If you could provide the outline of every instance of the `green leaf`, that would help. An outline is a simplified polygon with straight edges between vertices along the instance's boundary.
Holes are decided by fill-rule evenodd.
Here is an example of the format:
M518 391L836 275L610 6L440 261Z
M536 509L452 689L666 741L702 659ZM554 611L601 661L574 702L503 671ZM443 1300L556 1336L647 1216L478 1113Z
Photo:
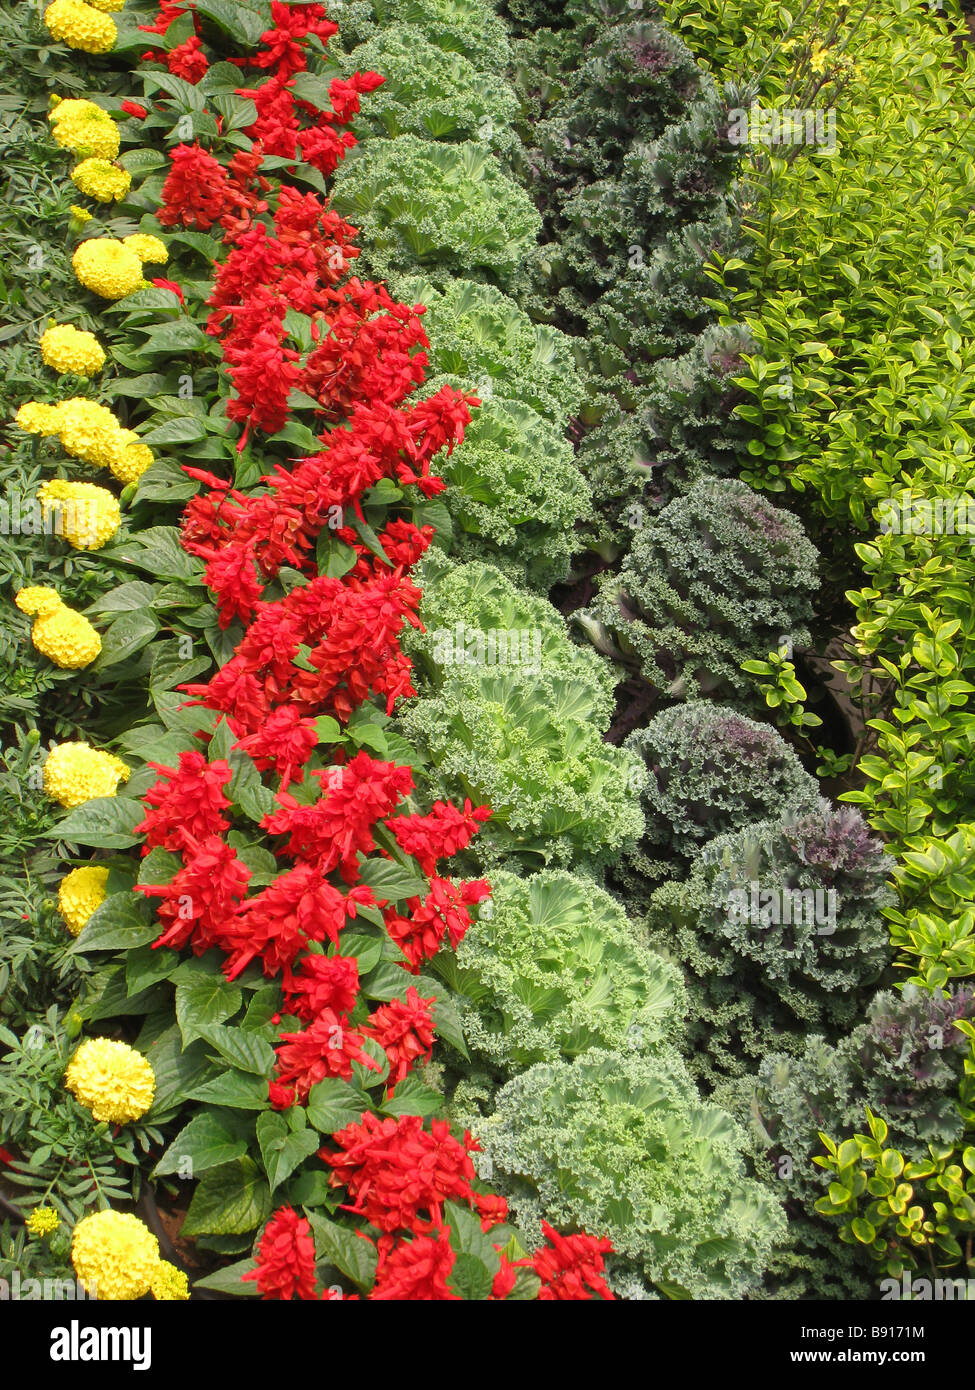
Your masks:
M205 1111L190 1120L168 1147L154 1171L154 1176L175 1173L182 1177L194 1178L204 1171L246 1156L247 1144L227 1120L210 1111Z
M173 1024L146 1048L145 1054L155 1074L156 1089L152 1107L147 1117L148 1123L163 1122L182 1105L209 1070L203 1049L197 1044L185 1048L177 1026ZM161 948L159 954L174 955L166 948Z
M266 1110L269 1104L267 1081L254 1075L236 1070L229 1070L210 1080L197 1084L186 1092L186 1098L232 1108L250 1110Z
M104 550L101 554L102 559L120 560L146 570L158 577L173 580L191 580L200 578L201 563L182 549L176 527L151 527L138 533L138 535Z
M487 1301L491 1292L494 1276L484 1263L473 1254L464 1253L457 1256L449 1276L449 1287L462 1298L467 1301Z
M256 1261L251 1257L221 1268L212 1273L193 1282L192 1289L206 1289L235 1296L256 1297L260 1295L255 1281L243 1281L243 1275L256 1269Z
M360 1237L348 1228L315 1213L309 1211L307 1215L314 1235L317 1258L333 1266L362 1292L367 1292L374 1282L377 1259L376 1250L370 1242Z
M254 1033L218 1024L200 1025L199 1033L230 1065L267 1079L273 1070L276 1062L276 1054L270 1044Z
M377 857L360 861L360 881L371 888L378 902L397 902L413 897L424 897L429 889L428 881L418 874L407 869L392 860Z
M167 948L154 949L150 944L127 951L125 961L125 977L127 993L131 996L169 977L178 966L178 956Z
M260 773L251 758L241 750L230 750L227 761L235 772L226 792L230 799L252 822L258 823L277 808L274 793L263 785Z
M214 977L203 981L179 984L176 989L175 1008L177 1020L185 1045L203 1035L203 1030L209 1025L222 1023L238 1011L242 1002L241 990L222 977Z
M102 649L91 669L100 671L130 658L150 642L159 630L159 624L151 610L144 608L136 611L124 612L102 633Z
M111 895L97 908L68 950L72 953L82 953L101 950L126 951L146 945L160 936L161 928L144 896L129 890Z
M296 1168L321 1146L318 1133L308 1129L291 1132L283 1115L273 1111L262 1113L257 1122L257 1139L272 1192L284 1182Z
M370 1103L363 1093L349 1083L337 1078L328 1078L310 1088L306 1110L309 1123L322 1133L331 1135L351 1123L358 1122L364 1111L370 1109Z
M194 443L206 439L207 431L201 420L188 416L182 416L168 420L141 436L141 442L151 445ZM196 489L192 479L181 473L181 482L190 486L186 496L191 496Z
M75 808L51 830L45 832L45 837L100 848L125 849L139 842L133 828L145 818L145 810L139 801L120 796L94 798Z
M444 1096L417 1077L415 1073L410 1073L396 1085L394 1096L386 1098L380 1108L384 1114L396 1116L403 1115L415 1115L424 1116L441 1114L444 1104Z
M245 1157L205 1172L195 1190L181 1233L186 1236L204 1234L245 1234L254 1230L266 1220L271 1210L271 1193L254 1160Z

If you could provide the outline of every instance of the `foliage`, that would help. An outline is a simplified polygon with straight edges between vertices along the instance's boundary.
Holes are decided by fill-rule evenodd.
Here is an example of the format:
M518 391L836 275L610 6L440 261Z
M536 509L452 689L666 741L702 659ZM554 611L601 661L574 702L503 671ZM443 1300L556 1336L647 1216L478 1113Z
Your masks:
M597 720L604 728L613 710L614 677L611 669L591 648L574 644L563 619L546 600L513 584L494 566L475 562L459 563L432 549L419 564L417 573L423 589L420 613L426 632L411 634L404 645L417 665L417 677L422 694L439 692L450 681L465 674L468 668L487 661L487 649L481 654L479 639L491 633L517 634L519 656L525 633L529 639L529 656L543 673L562 677L587 690Z
M866 1268L856 1249L837 1250L834 1226L816 1212L815 1203L824 1193L828 1178L812 1161L818 1148L817 1131L842 1134L856 1128L866 1106L887 1116L893 1141L913 1162L926 1157L928 1144L953 1146L965 1132L957 1098L966 1045L954 1022L971 1020L975 1006L971 989L963 987L945 999L907 984L901 992L881 991L868 1003L866 1020L834 1043L815 1033L806 1039L801 1051L792 1057L773 1050L762 1059L757 1075L719 1085L714 1096L754 1137L756 1172L787 1197L790 1220L788 1248L778 1254L770 1287L775 1297L864 1297Z
M479 0L343 0L340 39L346 46L361 43L378 34L385 34L392 25L408 24L418 35L448 52L459 52L482 70L502 73L509 64L510 48L506 27L489 5Z
M362 129L393 137L410 133L426 140L457 141L482 141L499 155L509 152L517 140L511 128L518 108L514 94L503 77L487 69L479 54L477 66L461 53L444 48L427 38L415 24L402 22L384 26L381 32L349 52L341 66L346 77L357 71L381 71L385 79L363 113Z
M494 286L454 277L440 290L418 277L393 277L395 292L403 301L425 305L423 322L431 342L429 356L432 376L446 376L461 389L470 390L486 401L496 393L530 408L554 425L561 425L578 409L582 396L582 383L574 362L572 339L555 328L533 323L514 301Z
M880 909L890 898L885 882L890 863L858 814L850 809L833 810L824 802L817 811L789 814L716 837L702 848L685 883L669 882L653 893L649 917L651 943L681 964L687 974L690 1009L687 1041L693 1067L712 1082L723 1075L739 1075L755 1066L764 1052L777 1046L797 1051L805 1032L827 1030L832 1038L853 1023L862 1007L862 992L879 979L888 959L886 935Z
M368 143L337 169L331 194L334 209L361 228L368 268L377 278L393 272L423 272L438 282L458 273L507 283L536 241L541 222L525 192L508 177L484 145L469 141L446 145L408 134Z
M490 866L501 856L528 867L565 864L596 865L612 861L642 834L643 819L637 798L647 774L636 758L602 742L598 705L591 686L566 675L522 673L517 667L498 675L487 668L446 675L438 695L416 701L402 717L403 732L426 756L431 766L431 793L441 796L450 786L492 806L492 818L474 848L483 865Z
M809 639L803 624L812 612L810 597L817 587L817 553L794 516L774 507L741 482L710 479L697 484L685 497L676 498L638 529L620 574L603 577L596 602L578 618L599 648L641 672L656 690L673 698L694 698L699 695L747 700L748 686L739 668L742 654L764 653L789 637L799 646Z
M493 393L483 400L462 441L441 468L450 491L455 550L462 559L483 559L502 567L517 580L543 592L566 578L576 546L574 526L591 508L591 490L576 465L572 448L562 431L528 406ZM434 390L442 383L435 380L429 383Z
M611 1264L612 1278L633 1276L667 1297L741 1297L755 1288L785 1226L781 1213L765 1189L744 1174L741 1132L720 1109L703 1103L676 1053L665 1050L649 1057L594 1050L570 1062L538 1063L510 1081L498 1093L495 1113L478 1123L485 1152L478 1165L503 1187L521 1224L536 1229L540 1218L608 1231L617 1252Z
M642 756L651 774L642 798L647 821L646 841L651 845L662 845L685 857L692 857L707 840L790 810L814 809L819 801L818 784L805 771L791 748L775 731L728 708L706 701L690 701L660 712L648 725L630 735L623 746Z
M547 870L524 879L499 870L492 877L492 892L455 955L433 963L454 992L467 1044L475 1056L504 1076L536 1063L574 1057L590 1049L652 1051L676 1032L682 1009L682 989L677 971L649 952L636 925L607 893L588 880L563 872Z
M820 1136L828 1152L814 1160L833 1176L827 1195L816 1203L822 1215L841 1217L839 1239L864 1246L889 1275L898 1278L907 1269L968 1271L975 1228L975 1149L971 1146L930 1145L926 1158L908 1162L896 1148L887 1145L888 1128L885 1121L866 1109L869 1134L858 1133L838 1145L825 1134Z
M745 326L756 344L737 383L748 396L735 410L748 427L743 476L759 488L796 489L831 537L851 528L865 536L854 548L861 568L846 585L855 611L850 656L841 668L858 693L870 733L858 761L865 786L843 795L861 805L874 827L888 835L898 858L898 904L890 909L891 936L914 980L936 989L975 970L970 878L971 738L971 550L966 537L973 454L967 417L972 328L967 289L975 269L975 245L963 211L974 145L969 117L975 60L952 0L930 12L903 1L880 10L845 11L829 24L814 8L796 15L760 0L716 4L668 0L663 11L719 79L744 84L767 106L835 108L838 145L821 142L784 155L757 145L748 152L741 195L747 254L719 254L712 268L723 323Z

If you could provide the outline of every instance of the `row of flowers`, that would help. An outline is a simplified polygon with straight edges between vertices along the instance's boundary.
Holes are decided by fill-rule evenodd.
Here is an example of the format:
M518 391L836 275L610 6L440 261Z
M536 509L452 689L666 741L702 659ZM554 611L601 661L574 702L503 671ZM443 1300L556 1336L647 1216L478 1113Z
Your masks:
M238 450L289 425L295 393L310 404L321 428L314 453L246 488L191 464L182 470L200 486L182 516L182 548L200 561L233 653L208 680L181 687L201 721L172 765L150 762L158 777L142 798L140 880L133 890L154 903L160 952L219 953L228 983L257 972L280 985L279 1007L259 1029L239 1028L274 1057L256 1135L267 1172L271 1133L290 1154L288 1174L320 1176L372 1254L360 1288L368 1298L542 1297L612 1297L602 1274L609 1241L544 1229L547 1245L529 1257L506 1222L507 1204L476 1178L476 1140L405 1104L390 1114L398 1089L432 1053L438 1026L438 996L421 992L423 963L460 942L490 885L445 877L441 863L465 847L489 814L489 808L438 802L426 814L415 808L411 766L346 746L354 714L413 694L410 662L398 643L405 625L419 626L420 593L409 574L435 533L404 512L373 533L363 510L363 497L385 480L403 497L431 498L444 489L434 460L460 442L478 399L445 386L427 400L410 401L426 365L422 307L397 304L383 287L352 276L355 231L317 196L265 171L266 158L284 157L328 175L355 139L347 129L362 96L383 81L375 72L331 81L325 109L292 93L293 78L306 69L309 38L323 45L336 30L318 4L274 4L255 52L228 61L270 75L235 90L256 112L244 131L251 145L221 160L197 141L172 148L157 219L161 229L223 230L225 249L207 305L206 333L220 345L228 423L242 427ZM187 1276L161 1258L157 1239L134 1214L106 1209L76 1224L71 1253L79 1278L102 1298L187 1297ZM271 1217L240 1277L267 1298L355 1298L341 1284L323 1288L317 1268L340 1240L339 1226L287 1203ZM17 423L28 432L57 437L69 455L131 487L151 468L153 452L105 406L79 398L22 406ZM121 1040L101 1036L79 1045L64 1083L95 1118L123 1127L151 1114L157 1084L150 1059ZM52 110L55 139L80 158L72 176L81 193L107 204L129 192L116 122L94 102L69 99ZM168 260L162 238L142 234L83 239L72 260L81 286L116 303L146 287L144 265ZM81 669L99 657L100 633L49 586L31 584L16 595L38 650L63 669ZM117 754L77 741L53 746L44 763L44 790L68 809L115 796L131 770ZM54 479L42 487L41 502L59 509L70 544L95 551L116 534L120 504L106 488ZM45 15L53 37L88 54L109 53L116 37L111 5L55 0ZM172 26L189 14L195 33L144 58L195 86L209 68L194 7L164 2L148 32L165 43ZM258 817L281 870L248 896L253 876L234 826L240 769L256 771ZM80 934L112 898L109 867L94 861L74 868L60 884L59 905L70 931ZM54 370L92 378L107 360L96 336L61 324L45 331L40 350ZM358 1117L316 1136L306 1117L334 1082L363 1102ZM404 982L366 989L372 969L342 940L353 920ZM486 1276L457 1278L468 1219L487 1240L478 1258ZM322 535L349 556L342 573L318 573ZM27 1220L38 1239L51 1232L52 1209L40 1207ZM309 345L289 346L295 313L309 319ZM189 299L175 282L155 280L189 316ZM125 114L142 121L152 108L126 101ZM203 1036L229 1047L232 1024ZM379 1104L365 1091L383 1086Z

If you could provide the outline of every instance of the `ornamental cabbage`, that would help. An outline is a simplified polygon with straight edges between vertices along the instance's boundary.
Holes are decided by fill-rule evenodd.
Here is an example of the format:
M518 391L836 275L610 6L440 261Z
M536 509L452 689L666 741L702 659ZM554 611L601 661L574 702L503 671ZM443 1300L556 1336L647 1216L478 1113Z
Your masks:
M504 1193L520 1226L537 1239L542 1218L554 1225L601 1232L612 1240L617 1255L609 1262L611 1282L636 1280L667 1297L739 1299L756 1290L786 1227L778 1201L760 1183L746 1176L742 1155L745 1137L724 1111L703 1102L677 1054L666 1049L651 1056L594 1050L570 1062L539 1063L501 1088L493 1115L475 1121L484 1153L476 1158L477 1169Z
M414 273L419 267L443 280L461 272L508 282L535 247L542 220L524 189L505 174L487 146L469 141L447 145L406 134L393 139L370 141L352 150L334 172L332 208L360 228L363 261L377 280L397 271Z
M615 900L589 880L562 871L544 871L526 879L500 870L492 874L492 892L455 953L442 953L435 966L454 991L466 1042L474 1055L506 1074L537 1062L571 1058L596 1046L624 1050L650 1050L679 1027L684 1000L679 972L646 948L644 936Z

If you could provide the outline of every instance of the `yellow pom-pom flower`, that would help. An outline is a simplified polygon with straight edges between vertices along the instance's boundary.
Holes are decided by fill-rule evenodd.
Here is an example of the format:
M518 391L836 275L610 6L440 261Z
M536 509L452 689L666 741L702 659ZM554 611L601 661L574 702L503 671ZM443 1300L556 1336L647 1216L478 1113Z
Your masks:
M62 606L62 600L55 590L48 586L25 586L15 595L15 604L22 611L28 614L47 615L52 613Z
M106 899L109 868L98 865L87 865L72 870L61 880L58 891L58 909L72 936L77 936L93 914Z
M91 1110L94 1119L121 1125L138 1119L150 1109L155 1091L155 1077L151 1066L143 1054L123 1042L105 1038L95 1038L83 1042L72 1058L65 1072L65 1085L82 1105Z
M34 1209L25 1219L24 1223L30 1234L42 1238L54 1232L60 1224L60 1218L58 1213L54 1208L41 1206Z
M60 146L84 157L91 156L113 159L118 156L121 141L117 124L108 113L90 101L79 99L69 99L59 102L49 113L53 137Z
M92 219L92 214L85 209L77 205L71 204L70 211L73 219L83 225Z
M25 432L52 436L60 431L61 421L60 406L31 401L24 404L18 409L15 419L17 426Z
M106 354L93 333L78 329L71 325L52 325L40 337L40 346L43 360L47 366L62 374L72 373L79 376L90 377L98 373L105 364Z
M44 20L55 40L65 43L69 47L91 54L102 54L111 51L117 39L117 26L108 15L81 0L55 0L44 11Z
M165 245L160 238L150 234L138 233L123 237L123 245L134 251L142 263L158 263L163 264L168 261L168 252Z
M97 10L104 12L118 12L122 10L124 5L124 0L86 0L87 3Z
M131 175L124 169L107 159L87 158L77 165L71 174L71 179L82 193L104 203L119 201L127 194L131 185Z
M61 669L81 669L91 663L101 652L101 639L96 630L84 616L63 603L55 590L41 586L30 586L19 591L15 597L16 606L27 614L36 615L31 635L34 646Z
M134 1300L146 1295L156 1275L160 1260L158 1241L145 1224L132 1214L104 1210L85 1217L76 1225L72 1240L72 1261L76 1274L88 1293L100 1300Z
M189 1299L188 1276L169 1262L161 1260L155 1276L150 1286L150 1290L157 1301L181 1301Z
M124 449L132 441L125 436L133 432L126 431L110 409L82 397L75 397L60 403L60 422L59 435L63 446L68 454L96 467L109 467L121 460Z
M90 551L100 549L117 533L121 520L121 510L117 499L107 489L91 484L55 479L44 482L38 490L37 496L42 505L44 526L47 532L50 523L55 534L62 536L73 548Z
M134 441L126 445L122 451L121 457L110 465L111 471L118 480L126 485L137 482L152 464L154 459L151 449L134 437ZM127 430L126 434L135 434Z
M76 276L84 287L109 300L118 300L133 292L143 284L142 263L136 253L118 240L111 238L93 238L80 243L71 259Z
M107 752L91 748L87 743L81 741L56 744L47 755L43 770L43 788L50 797L64 807L73 808L94 798L117 795L118 783L128 781L130 770L122 760Z

